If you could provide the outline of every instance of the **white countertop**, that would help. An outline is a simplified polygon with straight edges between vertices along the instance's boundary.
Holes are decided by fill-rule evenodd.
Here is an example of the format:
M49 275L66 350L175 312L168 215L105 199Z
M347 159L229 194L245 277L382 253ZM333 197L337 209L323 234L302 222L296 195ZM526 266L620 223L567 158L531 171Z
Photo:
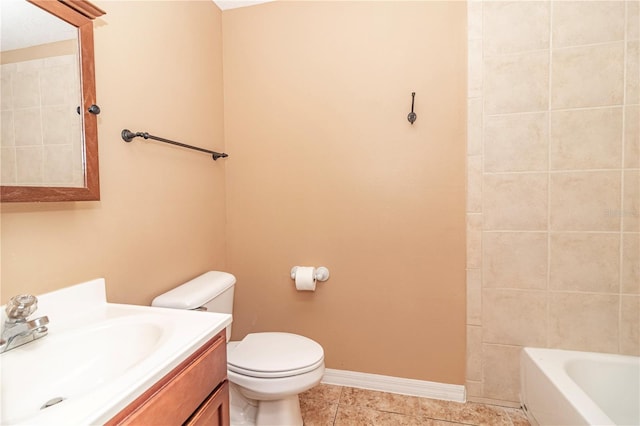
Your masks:
M29 319L49 316L48 335L0 355L1 400L0 421L2 425L18 424L33 425L92 425L105 423L224 328L231 323L231 315L214 313L107 303L104 278L91 281L38 296L38 309ZM39 408L54 397L66 398L61 402L45 409Z

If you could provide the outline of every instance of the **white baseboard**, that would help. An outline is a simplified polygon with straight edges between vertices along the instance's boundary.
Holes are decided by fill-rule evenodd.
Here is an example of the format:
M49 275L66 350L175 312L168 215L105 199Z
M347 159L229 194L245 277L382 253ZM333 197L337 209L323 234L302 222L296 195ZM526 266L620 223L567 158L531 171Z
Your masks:
M428 398L460 402L465 402L466 398L466 394L464 385L457 385L388 376L327 368L322 379L322 383L359 388Z

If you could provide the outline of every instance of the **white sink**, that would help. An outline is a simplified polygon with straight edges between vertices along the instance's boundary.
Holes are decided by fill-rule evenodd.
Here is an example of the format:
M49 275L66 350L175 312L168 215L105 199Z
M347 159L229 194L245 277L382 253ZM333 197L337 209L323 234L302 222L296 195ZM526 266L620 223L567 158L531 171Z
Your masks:
M2 423L10 423L39 414L42 406L55 398L72 399L119 377L131 368L143 361L157 346L163 335L163 327L149 322L137 322L115 320L98 326L46 336L34 342L3 354L1 362L2 368L1 384L2 394ZM38 382L38 386L34 386L34 379Z
M39 297L39 309L32 317L49 316L49 335L0 355L1 404L0 424L63 425L104 423L230 323L230 315L106 303L104 299L104 280L96 280ZM80 306L88 308L79 313L77 295L84 300ZM74 296L68 292L74 288L80 292ZM56 401L61 401L46 408L41 408Z

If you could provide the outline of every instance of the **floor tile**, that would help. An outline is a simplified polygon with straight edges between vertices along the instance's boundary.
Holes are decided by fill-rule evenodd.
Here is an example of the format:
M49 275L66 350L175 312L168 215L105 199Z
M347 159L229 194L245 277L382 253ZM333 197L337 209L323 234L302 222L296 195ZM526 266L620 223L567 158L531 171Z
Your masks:
M382 411L360 406L356 406L340 405L338 411L334 425L337 426L355 426L353 425L364 426L454 426L454 424L427 418L421 418L408 415Z
M338 406L337 402L333 403L316 399L310 399L300 398L300 407L305 426L329 426L334 424L335 419Z
M505 408L505 410L509 416L514 426L531 426L527 418L525 413L520 409L514 408Z
M343 386L323 384L321 383L311 389L300 394L300 399L320 399L329 402L337 404L339 402L341 393L344 387Z
M413 415L419 411L420 407L420 398L416 397L396 394L392 393L345 387L342 392L340 400L340 405L349 405L369 408L381 411L400 414Z
M522 410L478 403L462 403L388 393L355 388L322 384L300 395L300 404L305 426L461 426L465 425L478 426L530 426Z
M482 425L511 426L511 420L504 408L496 406L473 403L460 403L456 402L422 398L420 402L421 404L421 415L431 418L473 425Z

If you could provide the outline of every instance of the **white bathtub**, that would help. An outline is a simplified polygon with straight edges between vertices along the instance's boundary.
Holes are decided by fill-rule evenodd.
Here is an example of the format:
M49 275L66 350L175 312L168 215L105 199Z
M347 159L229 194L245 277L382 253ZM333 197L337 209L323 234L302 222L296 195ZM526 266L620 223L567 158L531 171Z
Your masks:
M550 349L524 348L521 354L521 401L531 423L535 425L640 425L640 357Z

